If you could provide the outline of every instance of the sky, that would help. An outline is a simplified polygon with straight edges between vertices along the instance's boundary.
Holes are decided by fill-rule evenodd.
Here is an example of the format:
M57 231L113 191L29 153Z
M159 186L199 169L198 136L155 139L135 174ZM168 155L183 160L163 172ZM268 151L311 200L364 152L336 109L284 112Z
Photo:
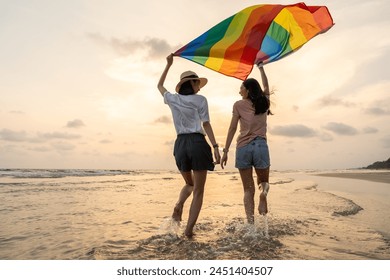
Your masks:
M248 6L265 3L274 4L291 4L296 2L286 1L257 1L199 0L195 2L187 0L145 0L141 1L77 0L59 1L41 0L0 1L0 168L159 169L176 169L172 152L176 136L169 107L165 105L156 85L166 63L165 57L224 19ZM390 158L390 77L389 73L390 55L390 20L388 16L389 0L331 0L327 1L306 1L306 5L326 5L331 13L335 24L329 31L314 38L295 53L281 60L264 66L273 92L271 109L274 115L268 118L268 139L272 170L319 169L340 169L361 167ZM233 103L241 98L238 93L241 81L218 73L176 56L164 86L173 91L181 73L189 69L208 79L209 83L199 92L208 99L211 122L218 143L223 147L231 117ZM227 168L234 169L234 141L230 150ZM250 76L261 79L255 67Z

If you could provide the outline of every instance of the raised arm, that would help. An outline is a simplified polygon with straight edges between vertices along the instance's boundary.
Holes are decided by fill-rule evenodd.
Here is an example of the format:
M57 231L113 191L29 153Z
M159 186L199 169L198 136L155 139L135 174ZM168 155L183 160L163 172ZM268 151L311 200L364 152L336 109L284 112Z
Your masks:
M268 96L270 95L268 80L268 79L265 73L263 66L258 66L261 76L263 87L264 94Z
M167 62L166 66L159 80L157 87L161 94L162 96L167 91L165 87L164 88L164 83L167 75L170 68L173 63L173 54L171 54L166 58Z

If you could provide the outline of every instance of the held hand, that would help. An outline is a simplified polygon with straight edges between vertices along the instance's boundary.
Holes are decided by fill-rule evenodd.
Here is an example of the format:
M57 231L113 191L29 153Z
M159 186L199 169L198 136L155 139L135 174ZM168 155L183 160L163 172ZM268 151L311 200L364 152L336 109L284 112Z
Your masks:
M223 155L221 161L221 166L223 170L225 165L226 166L228 158L228 157L227 153L223 153Z
M173 64L173 55L171 52L171 54L167 56L166 61L167 59L167 65L170 66Z
M220 164L221 158L219 151L218 147L217 149L216 147L214 150L215 164Z

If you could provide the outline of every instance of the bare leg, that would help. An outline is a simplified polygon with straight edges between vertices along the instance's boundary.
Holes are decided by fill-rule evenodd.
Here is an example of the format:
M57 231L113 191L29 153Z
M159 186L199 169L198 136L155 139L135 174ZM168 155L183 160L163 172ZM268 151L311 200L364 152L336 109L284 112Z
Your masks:
M193 234L193 227L194 227L200 212L202 205L203 201L204 189L205 184L207 175L207 170L204 170L200 171L193 171L194 177L194 182L193 197L189 213L189 216L185 233L186 236L191 237Z
M261 182L269 182L269 168L265 168L267 169L255 169L257 177L257 185L260 185Z
M258 210L260 215L264 215L268 213L267 199L267 195L269 190L269 168L265 168L267 169L254 169L256 170L257 178L257 182L260 190L261 187L261 192L259 198L259 203Z
M239 169L240 174L243 185L244 191L244 206L248 223L253 224L254 222L254 195L255 191L254 182L252 174L252 168L248 168L250 169Z
M179 196L179 199L175 206L173 211L172 218L176 221L181 221L182 219L182 215L183 207L185 202L191 194L193 190L193 185L192 172L190 171L188 172L181 172L186 184L182 189Z

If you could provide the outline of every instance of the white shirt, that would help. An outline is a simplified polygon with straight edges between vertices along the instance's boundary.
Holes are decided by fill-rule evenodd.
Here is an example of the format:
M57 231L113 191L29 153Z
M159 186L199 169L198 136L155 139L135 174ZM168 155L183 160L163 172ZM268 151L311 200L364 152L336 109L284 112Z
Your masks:
M175 128L178 135L180 134L199 133L206 135L202 127L202 122L209 122L209 116L207 99L204 96L196 94L188 95L173 94L168 91L164 93L164 103L168 105L171 108Z

